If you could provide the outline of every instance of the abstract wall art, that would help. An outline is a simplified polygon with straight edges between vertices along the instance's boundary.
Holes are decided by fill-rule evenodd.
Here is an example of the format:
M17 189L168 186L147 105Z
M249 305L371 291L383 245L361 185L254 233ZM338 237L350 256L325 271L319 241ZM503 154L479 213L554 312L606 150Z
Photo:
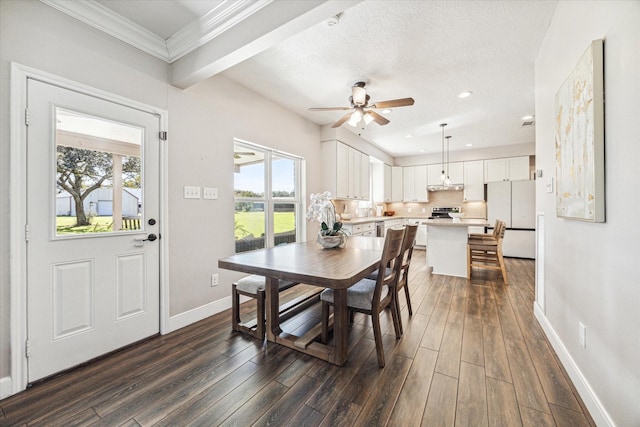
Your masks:
M556 163L556 213L558 217L594 222L605 222L604 119L604 77L603 40L594 40L556 94L555 99L556 129L555 141Z

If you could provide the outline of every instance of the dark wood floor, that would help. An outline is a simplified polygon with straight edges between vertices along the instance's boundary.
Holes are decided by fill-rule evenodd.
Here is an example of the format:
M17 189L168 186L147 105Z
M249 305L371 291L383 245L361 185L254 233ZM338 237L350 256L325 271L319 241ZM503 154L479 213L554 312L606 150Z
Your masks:
M534 261L507 259L510 284L505 286L496 271L475 271L472 281L430 274L425 267L425 251L418 251L413 260L410 281L414 313L410 320L402 297L404 336L396 341L389 314L383 315L386 368L378 369L370 319L358 314L351 329L349 362L340 368L274 344L267 345L231 331L229 310L171 334L154 338L42 382L19 394L0 401L0 425L100 425L109 426L256 425L479 426L590 426L594 425L531 312L534 295ZM318 306L284 324L285 331L304 331L320 318Z

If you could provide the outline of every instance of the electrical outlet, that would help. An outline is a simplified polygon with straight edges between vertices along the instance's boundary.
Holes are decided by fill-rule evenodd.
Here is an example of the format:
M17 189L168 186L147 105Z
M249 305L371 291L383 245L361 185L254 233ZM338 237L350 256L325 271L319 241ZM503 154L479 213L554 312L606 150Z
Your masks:
M213 200L218 199L218 188L204 187L203 190L203 199L209 199Z
M421 209L421 213L424 213L422 214L426 213L426 209L424 208L423 208Z
M211 287L213 287L218 286L219 282L219 275L217 274L212 274L211 277Z
M187 199L200 199L201 195L200 194L200 187L192 186L184 186L184 198Z
M408 209L408 213L411 213L412 212L412 208L409 207Z
M586 348L586 326L581 322L579 322L579 341L582 347L585 348Z

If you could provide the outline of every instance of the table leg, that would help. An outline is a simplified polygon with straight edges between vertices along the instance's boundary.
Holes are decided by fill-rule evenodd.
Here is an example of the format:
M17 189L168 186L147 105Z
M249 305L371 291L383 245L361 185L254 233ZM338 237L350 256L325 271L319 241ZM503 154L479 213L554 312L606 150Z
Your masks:
M347 289L334 289L334 325L335 359L334 363L338 365L343 365L347 360L348 332L348 320L347 297Z
M266 299L265 303L266 307L266 330L267 340L274 342L276 341L276 336L279 335L282 331L279 325L279 292L278 279L269 277L266 277L265 288Z

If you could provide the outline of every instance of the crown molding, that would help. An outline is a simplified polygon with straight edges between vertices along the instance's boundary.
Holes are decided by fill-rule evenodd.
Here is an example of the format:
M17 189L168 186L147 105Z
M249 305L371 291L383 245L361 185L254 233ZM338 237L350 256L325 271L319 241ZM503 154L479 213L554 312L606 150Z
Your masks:
M94 0L40 0L41 2L85 23L141 50L153 56L169 62L169 56L166 41L157 35L149 31L105 7Z
M167 41L167 46L170 58L168 62L173 62L201 46L205 44L240 22L273 2L273 0L227 0L222 2L215 8L199 19L194 21L171 36Z
M210 41L254 13L273 2L273 0L226 0L210 11L204 16L190 23L166 40L105 7L94 0L40 0L40 2L58 10L143 51L166 62L171 63Z

